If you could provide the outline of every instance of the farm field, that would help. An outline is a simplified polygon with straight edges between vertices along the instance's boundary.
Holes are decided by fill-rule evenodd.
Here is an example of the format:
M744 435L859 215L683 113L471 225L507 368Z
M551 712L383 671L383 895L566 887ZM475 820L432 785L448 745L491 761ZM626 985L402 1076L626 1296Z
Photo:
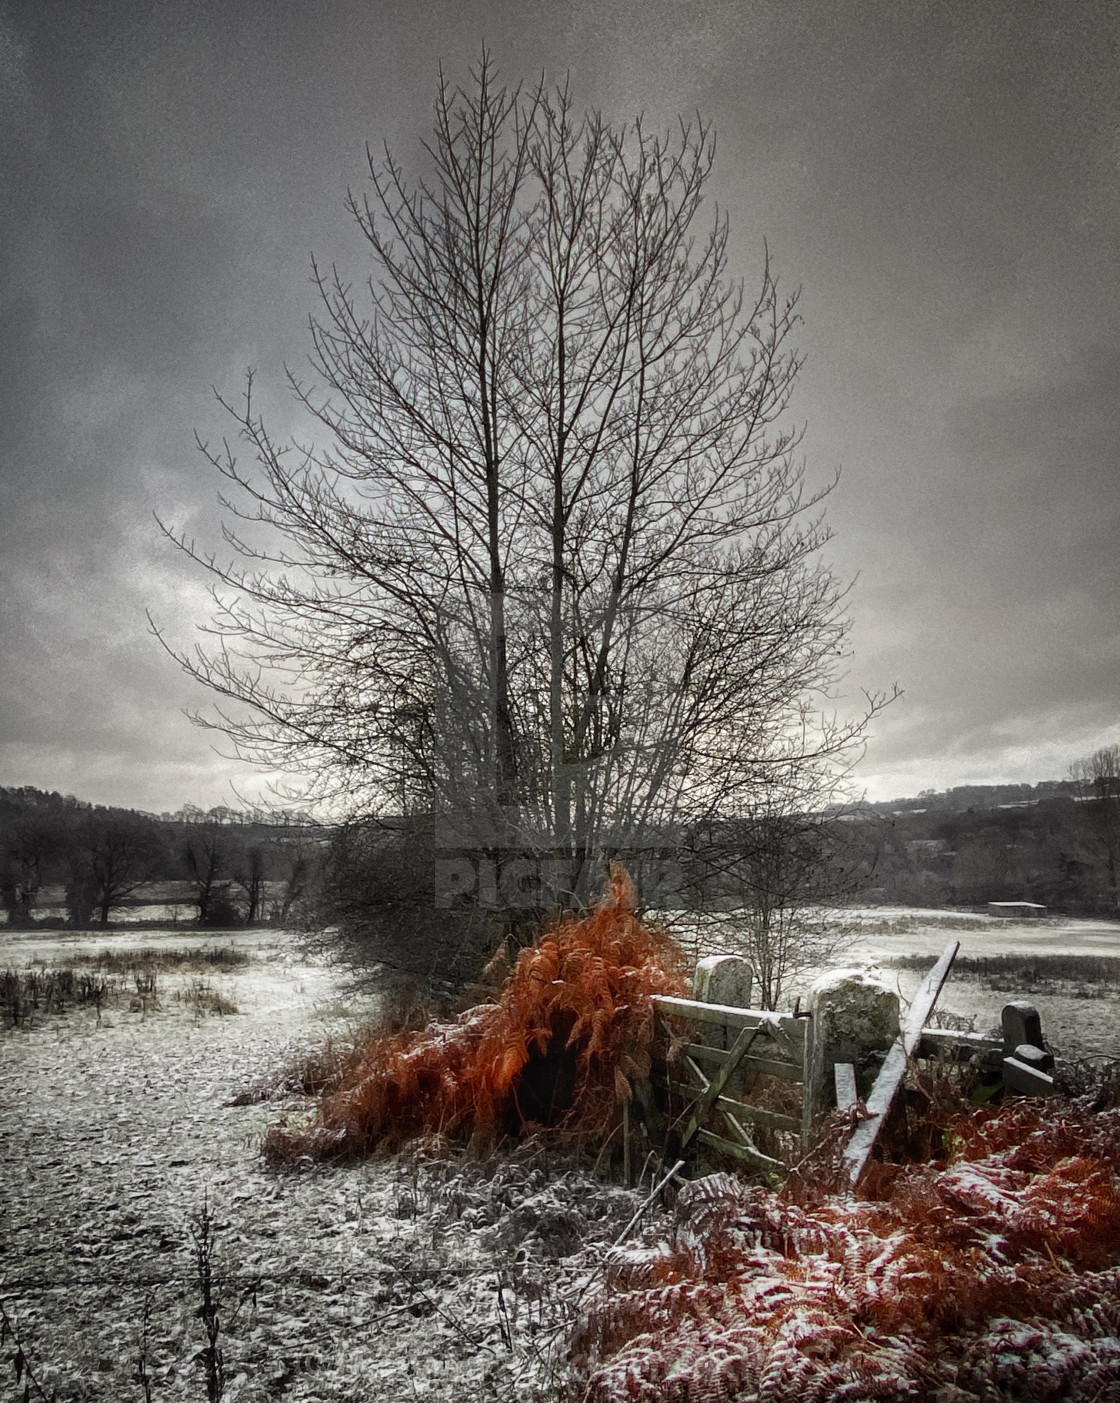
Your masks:
M206 1271L219 1301L225 1403L271 1400L538 1399L553 1398L558 1366L553 1350L639 1198L560 1161L518 1155L492 1161L393 1159L276 1174L258 1152L267 1125L307 1107L292 1070L373 1012L371 1001L346 995L336 972L301 953L293 937L279 931L9 932L0 937L0 969L104 969L119 983L100 1007L72 1005L0 1032L0 1300L42 1390L67 1400L203 1399L215 1361L200 1313ZM847 961L874 963L906 993L922 972L888 967L892 958L939 953L947 937L962 939L962 957L1054 951L1120 955L1120 928L1099 923L998 924L979 917L960 927L945 912L859 912ZM1084 997L1062 987L1034 995L1046 1032L1071 1056L1118 1037L1116 988ZM970 978L950 980L941 1005L987 1027L1009 996ZM136 950L154 974L154 988L133 993ZM24 1396L13 1372L0 1377L0 1398Z
M156 1005L121 998L100 1009L73 1008L0 1033L0 1298L40 1385L60 1400L205 1399L208 1391L198 1263L192 1239L204 1211L213 1219L213 1279L221 1282L225 1401L531 1397L549 1376L543 1324L566 1316L559 1292L579 1277L583 1252L628 1220L635 1197L563 1167L508 1161L485 1172L478 1165L424 1167L397 1159L277 1175L260 1160L259 1143L269 1123L309 1103L281 1086L284 1072L355 1026L370 1004L343 998L333 971L300 956L289 935L270 931L214 935L209 945L249 956L231 971L198 975L198 964L156 966ZM137 932L43 937L32 931L0 940L0 968L109 951L120 957L138 946ZM204 938L197 931L144 934L144 954L197 952ZM237 1013L214 1014L186 995L201 976ZM0 1376L0 1399L23 1397L13 1372Z
M909 1003L929 967L951 939L961 942L956 964L938 1002L938 1016L966 1020L980 1034L998 1027L1002 1005L1014 999L1027 999L1039 1009L1045 1038L1065 1057L1120 1060L1120 921L1067 917L1015 920L975 913L910 907L843 908L817 917L847 931L831 967L849 966L873 971ZM689 949L698 955L734 950L729 916L704 923L682 914L670 920ZM787 1001L806 994L814 975L790 982Z
M1040 1011L1044 1035L1059 1053L1071 1058L1120 1058L1120 963L1112 965L1112 980L1084 977L1110 960L1120 962L1120 922L1061 917L1022 921L990 916L904 908L869 908L843 913L854 935L849 957L855 963L876 966L890 985L898 987L904 1000L912 997L924 973L921 968L900 968L893 962L919 956L936 957L950 939L961 942L957 961L939 1001L939 1011L972 1020L981 1034L998 1025L1001 1006L1013 999L1027 999ZM970 967L987 967L987 972L969 973Z

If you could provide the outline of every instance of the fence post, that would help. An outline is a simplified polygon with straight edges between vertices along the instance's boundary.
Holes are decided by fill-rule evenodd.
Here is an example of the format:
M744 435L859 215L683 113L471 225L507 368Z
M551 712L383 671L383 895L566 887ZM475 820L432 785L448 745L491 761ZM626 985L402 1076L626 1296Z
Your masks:
M1025 1001L1014 1001L1004 1006L1001 1013L1003 1041L1003 1075L1005 1084L1012 1090L1027 1095L1051 1095L1056 1089L1053 1076L1054 1056L1044 1048L1039 1013L1033 1005Z
M818 1102L814 1092L812 1076L815 1065L817 1041L815 1018L811 1010L804 1022L805 1029L804 1033L802 1087L801 1146L803 1151L807 1151L811 1142L813 1124L818 1108Z
M1040 1015L1036 1009L1030 1002L1018 1000L1005 1004L1001 1011L1001 1026L1004 1043L1003 1051L1005 1057L1014 1055L1017 1047L1024 1044L1043 1049Z

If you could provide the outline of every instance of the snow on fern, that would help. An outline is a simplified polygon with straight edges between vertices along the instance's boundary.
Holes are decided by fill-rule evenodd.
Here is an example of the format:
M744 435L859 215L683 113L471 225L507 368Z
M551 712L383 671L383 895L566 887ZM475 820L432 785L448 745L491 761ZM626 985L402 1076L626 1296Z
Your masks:
M653 995L686 993L682 952L667 934L647 928L636 919L634 887L621 867L614 868L607 897L586 917L561 919L521 954L496 1003L473 1009L457 1023L372 1041L339 1088L323 1098L311 1127L272 1126L264 1150L274 1160L347 1157L394 1149L415 1138L437 1136L453 1141L489 1144L548 1125L574 1141L602 1142L618 1120L620 1103L631 1095L632 1079L648 1077L654 1034Z
M987 1110L960 1116L950 1126L956 1154L951 1163L902 1166L879 1180L879 1197L866 1202L810 1191L802 1203L718 1173L681 1190L673 1232L660 1246L618 1253L571 1344L576 1396L587 1403L640 1399L693 1403L740 1399L761 1403L870 1398L1100 1399L1120 1397L1120 1111L1097 1113L1075 1103L1042 1116L1038 1103L1021 1102L998 1114Z

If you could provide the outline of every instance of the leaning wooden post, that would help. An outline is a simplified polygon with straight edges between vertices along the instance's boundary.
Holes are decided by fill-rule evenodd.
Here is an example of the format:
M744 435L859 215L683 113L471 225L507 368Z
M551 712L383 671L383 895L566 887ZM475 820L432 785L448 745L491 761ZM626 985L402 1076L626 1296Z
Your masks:
M959 942L953 940L945 949L942 955L921 985L909 1010L898 1037L892 1046L867 1099L868 1118L857 1125L842 1156L852 1191L856 1188L879 1132L886 1119L911 1057L919 1044L926 1020L932 1011L959 949Z

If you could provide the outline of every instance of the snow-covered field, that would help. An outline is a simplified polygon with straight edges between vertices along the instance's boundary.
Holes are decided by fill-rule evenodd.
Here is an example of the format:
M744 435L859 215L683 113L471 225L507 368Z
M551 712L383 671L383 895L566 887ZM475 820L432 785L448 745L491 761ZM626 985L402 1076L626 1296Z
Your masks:
M638 1197L572 1168L527 1157L489 1161L377 1161L277 1175L261 1161L258 1145L269 1122L308 1105L294 1093L253 1101L245 1093L278 1086L287 1067L369 1013L369 1005L345 996L335 973L301 954L291 936L269 931L215 935L210 942L244 949L247 965L205 977L239 1012L205 1017L183 995L198 972L160 970L157 1007L113 1005L42 1017L30 1028L0 1031L0 1299L43 1390L66 1400L199 1399L207 1397L199 1273L190 1236L205 1208L216 1223L213 1270L222 1296L221 1331L227 1400L542 1399L552 1395L556 1345ZM896 909L848 913L854 941L845 961L877 963L908 994L921 975L885 967L893 956L939 952L948 938L961 939L963 955L1040 951L1120 955L1120 926L1101 922L1011 922ZM197 931L87 934L7 932L0 936L0 968L63 960L82 951L198 948L205 938ZM1065 992L1036 998L1047 1034L1066 1052L1120 1049L1116 998L1079 998ZM950 980L941 1005L991 1026L1008 997L970 980ZM0 1397L23 1397L13 1372L0 1376Z
M239 1010L236 1015L198 1017L174 994L198 975L160 971L157 1010L77 1010L0 1033L0 1295L40 1386L60 1399L144 1400L138 1366L143 1355L151 1398L207 1398L199 1281L190 1238L204 1204L216 1220L214 1270L224 1298L221 1329L227 1400L513 1399L537 1397L550 1383L551 1346L593 1257L630 1215L636 1197L572 1171L565 1177L530 1161L432 1168L389 1160L277 1175L259 1158L259 1141L268 1123L307 1104L299 1096L231 1106L238 1094L274 1082L295 1059L369 1010L341 997L332 971L302 958L286 935L253 932L212 937L247 949L252 962L233 973L206 976ZM83 949L196 948L204 941L198 931L82 936L11 933L0 940L0 968L62 958ZM12 1371L0 1376L0 1397L23 1397Z
M891 968L890 962L900 956L939 955L949 940L960 941L959 959L1012 955L1120 956L1120 922L1068 917L1015 920L981 914L962 914L915 908L870 908L843 913L852 928L853 942L849 957L853 962L878 966L887 982L898 987L903 998L911 999L922 977L921 971ZM1002 1005L1014 999L1027 999L1039 1009L1044 1035L1058 1052L1069 1057L1120 1058L1120 1004L1115 987L1109 990L1073 979L1060 986L1048 983L1036 988L992 989L980 980L950 975L939 1002L939 1010L972 1019L979 1033L998 1027Z

